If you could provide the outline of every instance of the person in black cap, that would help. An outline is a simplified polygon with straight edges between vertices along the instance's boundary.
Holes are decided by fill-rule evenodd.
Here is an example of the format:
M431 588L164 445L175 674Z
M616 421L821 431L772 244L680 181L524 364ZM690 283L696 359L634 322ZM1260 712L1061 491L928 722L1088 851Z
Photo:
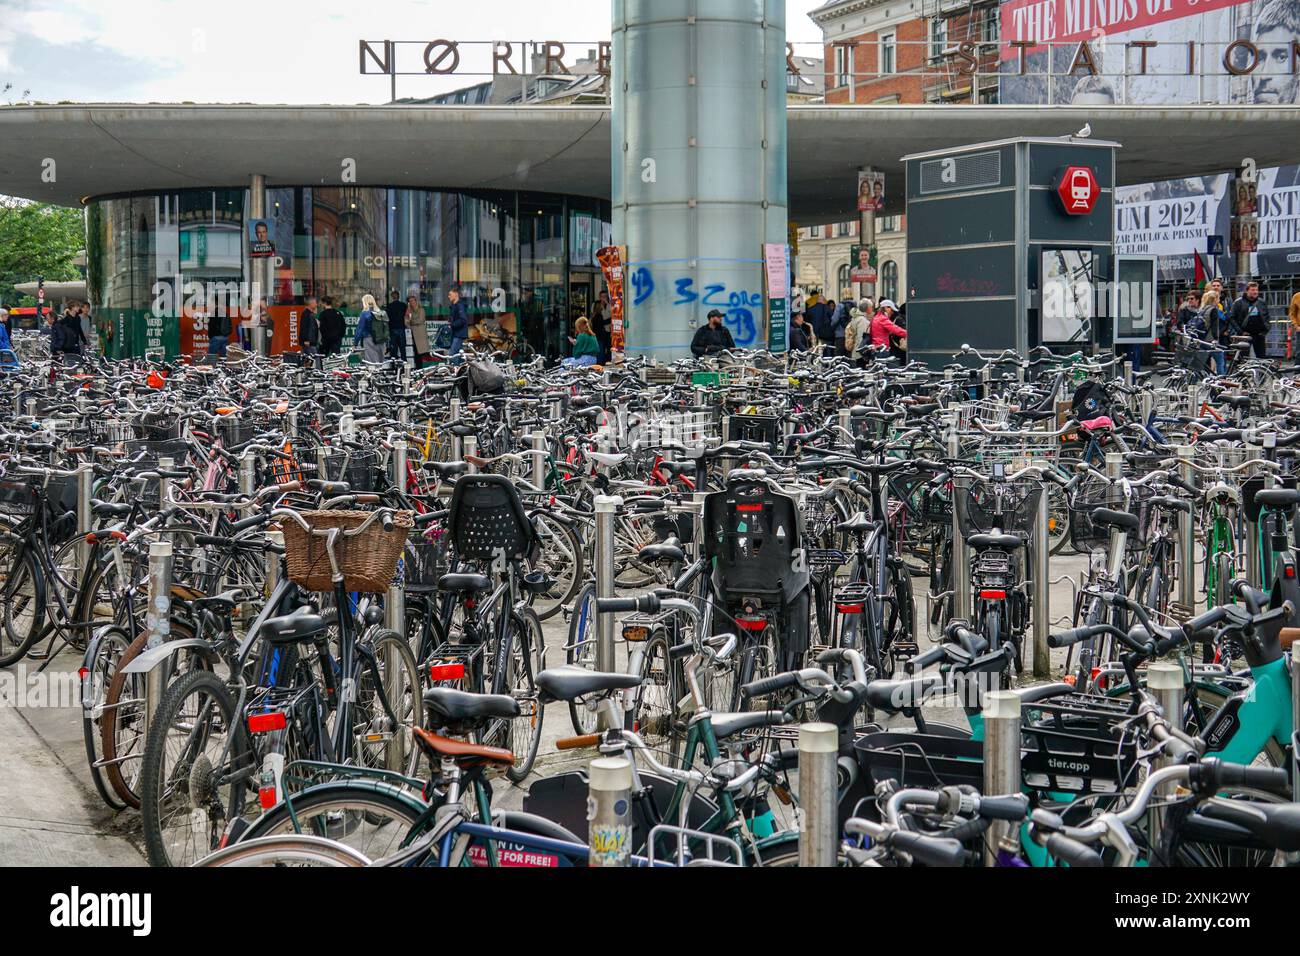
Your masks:
M716 308L707 314L707 324L699 327L694 336L690 347L694 356L700 357L735 348L735 343L729 331L723 324L724 313Z

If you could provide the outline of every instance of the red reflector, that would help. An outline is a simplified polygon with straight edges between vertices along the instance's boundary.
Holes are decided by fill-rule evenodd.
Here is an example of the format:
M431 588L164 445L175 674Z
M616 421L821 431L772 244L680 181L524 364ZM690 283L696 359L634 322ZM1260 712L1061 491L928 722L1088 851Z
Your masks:
M277 802L277 792L275 787L259 788L259 801L262 808L268 810L274 807Z
M846 614L863 613L865 608L864 604L836 604L838 613Z
M457 680L465 677L465 668L463 663L451 663L447 664L435 664L430 666L430 678L434 681L440 681Z
M263 733L286 729L287 721L284 712L271 712L269 713L250 715L247 721L249 733Z
M1295 568L1291 566L1286 566L1284 570L1284 576L1288 579L1294 579L1296 574Z
M79 680L84 682L89 672L89 668L81 667L78 672Z
M762 631L767 625L767 621L763 618L754 619L750 618L737 618L737 624L742 628L749 631Z
M989 600L1001 600L1006 598L1006 591L1001 589L981 589L979 598Z
M762 510L762 504L737 504L737 510L743 512L757 512Z

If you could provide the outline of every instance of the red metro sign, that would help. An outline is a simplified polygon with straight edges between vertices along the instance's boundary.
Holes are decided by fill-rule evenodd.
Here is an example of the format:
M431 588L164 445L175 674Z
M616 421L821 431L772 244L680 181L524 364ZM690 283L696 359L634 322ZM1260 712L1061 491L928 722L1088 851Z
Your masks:
M1062 202L1065 212L1070 215L1089 215L1093 210L1101 189L1091 168L1084 166L1070 166L1065 169L1057 186L1057 192Z

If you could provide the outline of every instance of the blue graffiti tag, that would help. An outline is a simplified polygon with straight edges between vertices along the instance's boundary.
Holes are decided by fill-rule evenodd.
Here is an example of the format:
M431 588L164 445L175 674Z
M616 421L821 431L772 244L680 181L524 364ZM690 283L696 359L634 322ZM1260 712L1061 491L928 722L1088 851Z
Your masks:
M652 295L655 285L653 277L649 269L642 265L631 274L631 283L635 291L633 305L638 305L644 302Z

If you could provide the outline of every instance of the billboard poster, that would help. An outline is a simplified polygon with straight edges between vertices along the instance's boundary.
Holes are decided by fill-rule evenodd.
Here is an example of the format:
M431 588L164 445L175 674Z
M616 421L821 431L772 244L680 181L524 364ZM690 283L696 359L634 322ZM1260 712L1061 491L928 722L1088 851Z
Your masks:
M1293 70L1292 42L1300 39L1300 10L1294 0L1007 0L1000 5L1000 102L1011 104L1056 104L1089 105L1140 103L1300 104L1300 79Z
M1213 176L1193 177L1115 188L1114 197L1116 255L1157 256L1159 280L1166 281L1190 279L1194 273L1193 253L1205 254L1210 236L1228 236L1232 210L1227 197L1233 179L1226 173ZM1231 271L1231 264L1226 254L1219 261L1219 271Z
M249 258L272 258L276 255L275 245L272 238L271 225L270 221L265 219L251 219L248 223L249 251Z
M885 209L884 172L860 170L858 176L857 208L859 212L873 211L879 213Z
M1300 165L1259 169L1257 185L1258 232L1253 271L1259 275L1300 275Z

